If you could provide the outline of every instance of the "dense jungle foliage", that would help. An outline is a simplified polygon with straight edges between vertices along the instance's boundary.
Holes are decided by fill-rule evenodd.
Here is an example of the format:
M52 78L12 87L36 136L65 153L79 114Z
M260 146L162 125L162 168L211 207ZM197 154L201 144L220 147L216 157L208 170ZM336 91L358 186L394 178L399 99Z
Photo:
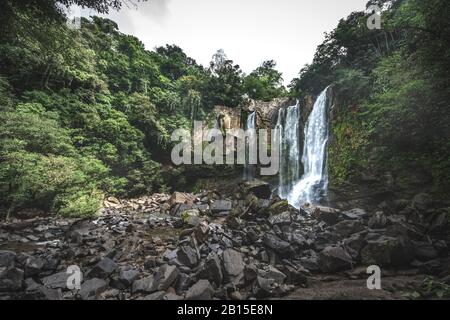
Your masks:
M341 21L335 30L327 34L324 42L318 47L313 62L302 69L299 77L291 83L292 94L298 97L317 94L329 84L333 85L336 98L332 112L329 166L331 182L337 186L353 180L368 181L374 178L380 178L393 188L403 190L428 187L438 195L444 196L450 187L450 19L450 2L445 0L407 0L387 1L379 0L368 2L383 8L380 30L369 30L366 24L368 16L373 13L355 12Z
M10 212L28 206L38 207L65 215L78 215L91 214L97 210L103 194L131 196L153 191L166 190L173 181L180 183L183 169L164 168L170 158L170 134L177 128L190 128L193 119L202 119L216 105L239 106L247 96L268 100L283 94L281 74L275 70L275 62L269 61L247 76L220 50L214 55L209 67L205 68L186 55L181 48L171 44L149 52L137 38L120 33L115 22L97 17L81 20L81 30L68 26L62 5L78 4L103 12L120 7L121 1L11 1L3 1L1 10L0 79L1 120L0 125L0 180L1 204Z

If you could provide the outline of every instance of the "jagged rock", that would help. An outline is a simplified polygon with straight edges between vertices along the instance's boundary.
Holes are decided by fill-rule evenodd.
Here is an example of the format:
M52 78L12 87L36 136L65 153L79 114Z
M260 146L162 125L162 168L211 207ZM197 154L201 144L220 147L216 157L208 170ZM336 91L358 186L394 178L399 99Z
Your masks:
M142 300L163 300L166 293L165 291L158 291L156 292L155 292L142 298Z
M137 270L133 269L127 269L125 270L121 270L119 273L118 277L118 281L121 285L121 289L127 288L132 285L133 282L138 278L139 274L139 273Z
M205 263L204 268L206 276L216 287L218 287L222 284L223 278L222 270L220 264L220 260L217 254L213 253L208 256L208 257Z
M273 250L277 253L284 253L288 252L290 248L290 244L287 242L281 239L277 236L271 233L265 233L263 237L263 241L265 245L269 248Z
M21 270L17 268L13 267L8 267L10 268L6 268L0 269L0 292L9 291L17 291L21 290L23 286L24 272Z
M12 251L6 250L0 250L0 268L3 267L10 267L14 266L14 264L16 257L16 253Z
M368 213L363 209L359 208L355 208L347 211L342 212L341 215L344 218L350 220L357 220L366 218L368 215Z
M287 211L279 214L271 215L268 220L270 224L275 225L288 225L292 223L291 214Z
M319 258L316 252L311 250L310 250L308 256L301 257L300 260L301 264L308 270L313 271L317 271L320 269L319 262Z
M37 285L37 287L32 290L28 290L28 288L27 287L27 292L25 296L25 299L30 300L63 300L63 296L62 291L61 289L51 289L41 285Z
M105 291L108 287L106 281L102 279L97 278L93 278L86 281L81 285L81 289L79 293L80 297L84 300L97 299L101 293Z
M243 277L244 266L245 267L241 253L236 251L233 249L226 249L223 253L222 258L223 256L223 262L225 274L229 278L231 282L238 283Z
M171 285L175 283L178 278L180 272L176 266L171 266L166 264L162 266L158 269L158 270L154 276L154 281L156 290L167 290Z
M258 271L257 267L253 264L248 264L250 265L246 265L244 271L244 276L245 280L249 282L255 280L258 275Z
M420 193L415 196L414 197L412 200L412 206L418 210L421 211L426 211L431 205L433 201L432 197L428 194L424 193Z
M431 260L420 265L419 268L419 272L424 274L436 276L443 272L445 268L444 267L442 263L438 260Z
M232 201L228 200L215 200L210 206L210 210L212 214L216 214L224 212L229 212L232 208Z
M205 221L204 221L201 223L194 229L193 234L194 239L199 243L201 243L205 242L208 237L208 236L210 229L208 223Z
M419 241L412 241L414 256L418 259L422 261L432 260L438 257L439 253L431 243Z
M132 289L131 291L133 294L138 293L151 293L157 290L155 287L154 278L153 276L149 276L138 280L135 280L132 285Z
M366 243L365 238L366 232L364 231L362 232L356 233L352 235L348 238L344 239L342 242L345 248L347 248L351 249L349 253L354 252L357 254L353 255L351 253L353 260L357 260L362 249L365 245Z
M101 259L89 272L87 275L88 278L105 278L107 277L116 270L118 266L114 261L107 257Z
M412 261L412 250L410 245L406 239L398 237L397 238L386 236L381 236L376 239L370 240L367 241L367 245L362 249L361 253L362 263L368 265L375 264L381 266L386 266L390 265L397 266L403 266Z
M378 229L383 228L385 227L387 223L387 219L383 212L379 211L378 211L370 218L368 222L368 226L373 229Z
M270 279L264 278L260 276L257 276L257 277L253 283L252 287L252 291L256 298L264 298L268 297L273 296L274 289L275 285L275 281L274 279Z
M186 300L209 300L213 297L214 291L209 281L204 279L201 279L195 284L187 291L185 296Z
M245 194L252 193L257 197L263 199L269 199L271 195L271 189L269 183L259 180L255 179L250 181L246 181L244 184L244 190Z
M198 259L196 251L193 248L189 246L181 246L177 251L177 257L178 261L185 265L185 266L192 267L196 266L198 262Z
M168 202L171 206L174 206L176 204L187 204L192 206L194 202L195 198L195 196L191 194L179 192L174 192L171 196Z
M343 237L347 237L353 234L361 231L365 229L363 225L360 221L356 220L344 220L334 225L333 230L339 235Z
M322 250L326 247L330 245L334 244L340 241L341 238L342 237L334 232L327 231L322 232L316 233L314 241L314 246L317 251Z
M268 211L271 215L274 215L279 214L284 212L289 211L289 205L287 200L281 200L274 203L269 206Z
M281 271L286 275L286 279L285 282L288 283L296 285L305 285L307 282L307 278L305 274L309 272L306 269L302 268L302 271L295 268L287 264L282 266Z
M279 270L272 266L268 266L267 268L263 270L259 270L258 275L261 277L268 279L273 279L276 283L280 284L284 283L285 279L286 279L286 275Z
M348 269L352 267L353 262L351 257L342 247L329 246L320 252L319 257L319 264L321 271L326 272L331 272Z
M25 265L24 272L25 270L25 277L28 277L37 275L41 272L44 267L46 263L46 262L43 258L31 256L26 260Z
M63 288L67 288L67 280L69 276L69 274L65 272L61 272L46 277L41 280L46 287L54 289Z
M333 225L339 222L339 218L340 210L328 207L318 206L316 207L315 207L311 214L311 216L319 221L323 221L329 225Z

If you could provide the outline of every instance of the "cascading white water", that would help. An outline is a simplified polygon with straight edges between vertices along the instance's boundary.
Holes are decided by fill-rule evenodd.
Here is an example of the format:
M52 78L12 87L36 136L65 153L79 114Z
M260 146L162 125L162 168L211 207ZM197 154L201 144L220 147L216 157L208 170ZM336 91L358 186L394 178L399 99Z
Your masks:
M296 104L286 108L280 108L276 127L277 141L279 141L280 153L279 182L278 193L282 198L286 198L291 192L294 184L299 180L300 172L299 154L300 146L299 124L300 116L300 107L298 101Z
M247 119L246 128L246 130L251 130L253 131L249 131L249 134L248 139L246 143L246 158L244 170L244 179L247 180L251 180L254 176L254 166L253 164L249 164L249 153L248 155L249 149L249 143L255 143L256 140L255 133L254 129L256 129L256 111L255 111L249 115Z
M305 202L312 203L320 201L327 189L328 179L326 164L328 135L328 117L327 102L328 88L326 88L319 96L314 104L313 109L307 121L304 132L305 139L302 160L304 171L303 175L300 180L294 186L287 198L290 204L298 208Z

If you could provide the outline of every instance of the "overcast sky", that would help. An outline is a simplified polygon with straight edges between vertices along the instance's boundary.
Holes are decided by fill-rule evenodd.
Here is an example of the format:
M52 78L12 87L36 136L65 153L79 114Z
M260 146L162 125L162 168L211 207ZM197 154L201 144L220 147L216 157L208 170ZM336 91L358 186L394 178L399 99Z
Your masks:
M168 44L177 44L191 57L207 67L212 56L218 49L223 49L228 57L241 66L244 72L248 73L260 65L263 60L274 59L277 63L277 67L283 74L285 84L298 75L299 70L307 63L311 63L316 47L324 40L324 33L333 30L341 18L346 17L353 11L363 11L368 0L195 0L148 0L147 2L137 3L137 7L124 7L118 12L112 11L107 17L117 22L121 32L134 35L144 43L147 49L152 50L157 46ZM82 15L94 15L95 12L83 11Z

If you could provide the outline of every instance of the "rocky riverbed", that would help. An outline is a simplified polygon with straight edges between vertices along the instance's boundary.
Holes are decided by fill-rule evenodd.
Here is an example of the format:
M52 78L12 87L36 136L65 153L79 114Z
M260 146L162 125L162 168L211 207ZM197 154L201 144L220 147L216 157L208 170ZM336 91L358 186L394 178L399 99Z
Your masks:
M155 194L133 200L105 199L103 208L97 217L81 219L66 219L33 213L22 213L22 219L0 224L0 299L169 299L259 299L276 298L299 299L402 299L419 290L427 276L432 276L443 284L450 285L449 232L449 208L435 206L427 194L419 194L412 199L383 202L374 211L357 208L345 211L328 207L306 206L299 210L292 207L285 201L273 196L267 183L256 181L238 184L232 194L222 194L213 190L194 195L185 193ZM379 265L382 271L382 290L369 290L366 286L368 265ZM79 288L69 289L66 282L73 273L73 266L79 267L82 275Z

